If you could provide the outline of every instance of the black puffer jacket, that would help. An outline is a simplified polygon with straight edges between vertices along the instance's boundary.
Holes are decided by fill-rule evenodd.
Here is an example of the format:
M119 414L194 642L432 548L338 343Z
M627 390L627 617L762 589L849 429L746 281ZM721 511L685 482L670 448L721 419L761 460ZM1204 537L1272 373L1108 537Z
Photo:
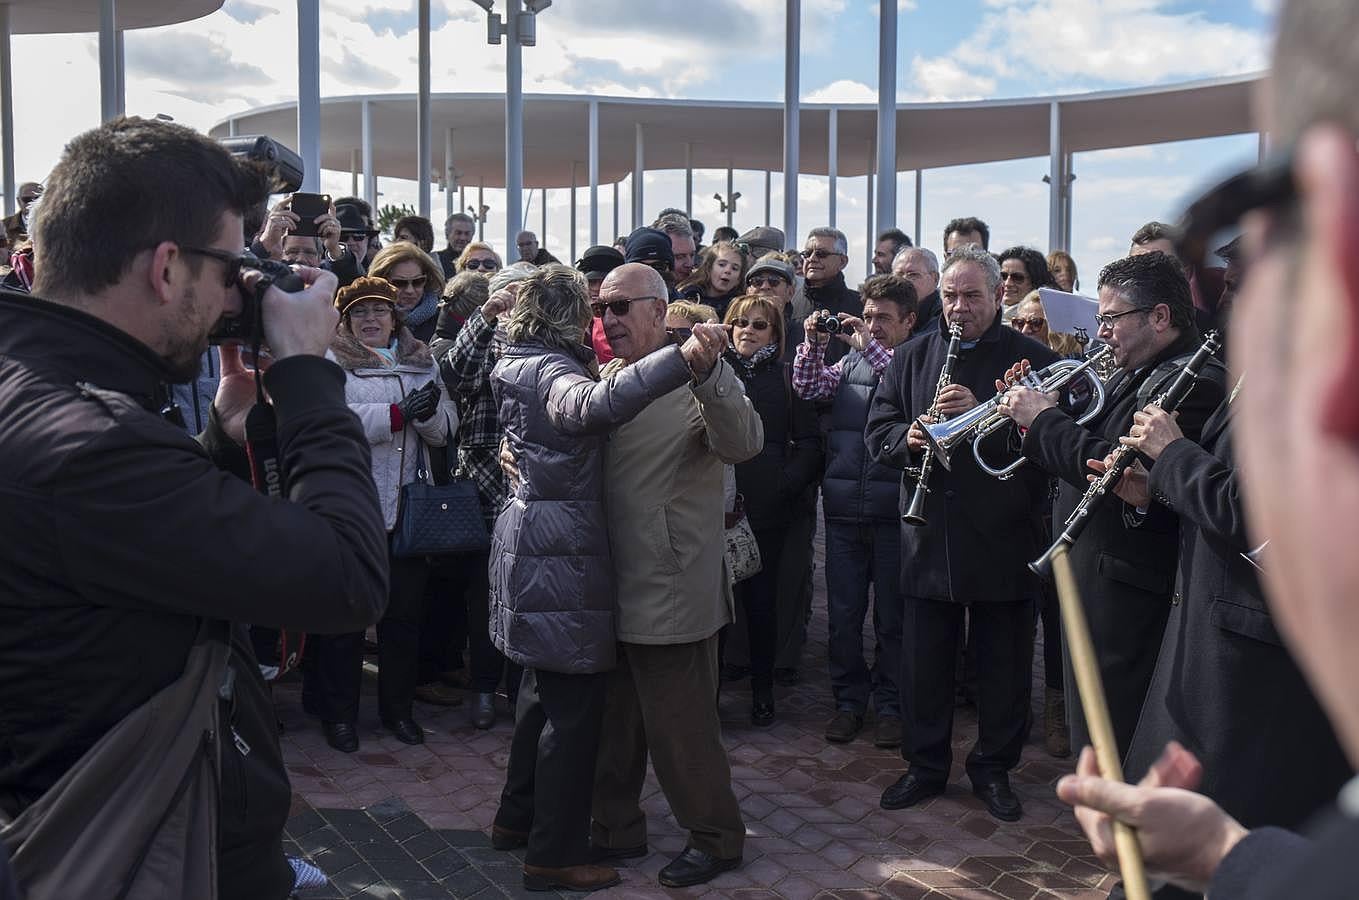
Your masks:
M824 456L816 410L813 404L797 396L791 389L791 370L778 353L757 363L751 368L731 349L725 356L744 384L746 392L762 422L764 433L764 447L758 455L735 466L737 489L743 496L747 516L753 529L770 529L786 526L796 511L814 508L816 485L820 477Z

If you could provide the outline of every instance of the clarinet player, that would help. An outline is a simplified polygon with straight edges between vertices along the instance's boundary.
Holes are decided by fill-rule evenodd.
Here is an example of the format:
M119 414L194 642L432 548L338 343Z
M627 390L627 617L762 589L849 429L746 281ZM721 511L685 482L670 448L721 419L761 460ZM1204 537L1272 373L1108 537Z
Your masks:
M978 468L970 453L955 454L950 469L934 464L928 480L923 527L903 523L901 588L904 604L900 688L905 737L901 749L909 769L881 797L885 809L903 809L945 792L950 767L955 665L968 610L978 663L978 739L965 764L972 789L995 818L1016 822L1023 810L1009 783L1008 772L1017 764L1027 729L1037 581L1025 566L1038 549L1035 514L1046 497L1047 476L1030 466L1008 481L996 481ZM999 265L980 247L956 249L945 262L939 287L943 312L936 328L900 347L884 374L871 406L864 437L874 461L901 469L919 465L925 441L917 419L933 406L945 419L959 415L996 395L995 381L1019 358L1043 367L1059 358L1049 348L1001 324L999 313L1002 293ZM961 324L962 339L949 384L940 385L949 345L949 327ZM903 481L901 507L904 511L916 487L909 477Z
M1000 410L1026 430L1021 445L1025 457L1060 480L1053 529L1059 531L1086 492L1091 460L1102 461L1133 425L1133 415L1171 382L1200 346L1189 287L1178 261L1158 252L1119 259L1103 268L1099 280L1099 337L1111 346L1119 369L1106 384L1106 403L1098 415L1081 427L1048 396L1024 387L1010 388ZM1170 608L1181 601L1174 588L1178 548L1178 518L1159 502L1137 507L1117 497L1103 497L1069 551L1104 683L1120 758L1126 756L1154 668ZM1206 367L1180 407L1178 421L1185 434L1196 441L1206 419L1225 397L1225 370L1214 361ZM1090 742L1067 660L1067 696L1072 747L1082 747Z

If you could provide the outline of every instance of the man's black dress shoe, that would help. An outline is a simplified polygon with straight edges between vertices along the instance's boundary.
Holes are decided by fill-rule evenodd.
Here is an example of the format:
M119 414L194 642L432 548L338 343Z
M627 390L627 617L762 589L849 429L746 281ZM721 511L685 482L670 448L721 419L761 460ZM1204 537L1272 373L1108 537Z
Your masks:
M883 792L880 801L881 808L891 810L904 809L915 805L927 799L944 794L946 787L946 781L923 778L913 771L909 771Z
M681 854L660 870L658 878L660 884L669 887L683 887L706 883L721 873L735 869L741 865L742 857L722 859L688 846Z
M1007 779L1003 776L995 780L981 783L974 783L973 792L983 803L993 817L1008 822L1018 821L1022 815L1022 808Z
M354 724L346 722L322 722L324 736L328 745L341 752L352 753L359 749L359 741Z
M383 719L383 725L397 737L402 742L411 745L424 744L424 733L418 724L409 718L391 720Z

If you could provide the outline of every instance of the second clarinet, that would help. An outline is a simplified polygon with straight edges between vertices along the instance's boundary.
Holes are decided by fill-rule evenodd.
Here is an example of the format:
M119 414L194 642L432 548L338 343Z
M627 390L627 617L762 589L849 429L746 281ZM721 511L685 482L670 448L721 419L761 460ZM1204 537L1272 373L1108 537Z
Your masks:
M1039 558L1028 565L1031 570L1046 579L1052 580L1052 559L1060 547L1070 548L1080 536L1094 511L1112 491L1122 474L1137 461L1136 452L1130 447L1121 444L1113 451L1110 463L1101 477L1092 482L1075 509L1064 523L1064 528L1051 547ZM1220 348L1220 341L1216 330L1208 333L1203 343L1186 365L1181 369L1167 389L1150 402L1167 412L1174 412L1186 398L1206 366Z
M933 467L934 450L928 441L922 452L920 467L905 470L906 474L915 478L915 488L907 510L902 517L905 522L914 526L924 526L927 522L924 514L925 500L929 490L928 485ZM958 358L962 337L962 325L954 322L949 329L950 337L946 357L939 376L933 401L926 415L936 420L942 419L938 410L941 394L952 382L953 372ZM917 419L922 428L926 423Z

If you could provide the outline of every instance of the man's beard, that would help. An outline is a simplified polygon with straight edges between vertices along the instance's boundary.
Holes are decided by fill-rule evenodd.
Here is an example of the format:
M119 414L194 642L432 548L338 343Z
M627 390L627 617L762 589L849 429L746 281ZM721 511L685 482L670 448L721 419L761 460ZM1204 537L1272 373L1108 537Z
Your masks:
M162 356L171 383L187 383L196 380L201 371L201 358L209 346L208 336L213 325L204 325L197 321L196 293L190 289L186 294L184 308L173 329L167 328L165 344L166 349Z

